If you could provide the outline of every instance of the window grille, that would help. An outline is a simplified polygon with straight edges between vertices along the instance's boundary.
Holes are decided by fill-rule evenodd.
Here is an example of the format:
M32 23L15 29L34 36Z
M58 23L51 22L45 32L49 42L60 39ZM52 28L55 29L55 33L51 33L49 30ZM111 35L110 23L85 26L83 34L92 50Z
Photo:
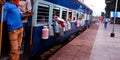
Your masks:
M67 9L63 9L62 12L62 19L66 20L67 14Z
M49 5L48 5L42 4L44 5L38 6L37 21L37 24L47 24L49 19Z

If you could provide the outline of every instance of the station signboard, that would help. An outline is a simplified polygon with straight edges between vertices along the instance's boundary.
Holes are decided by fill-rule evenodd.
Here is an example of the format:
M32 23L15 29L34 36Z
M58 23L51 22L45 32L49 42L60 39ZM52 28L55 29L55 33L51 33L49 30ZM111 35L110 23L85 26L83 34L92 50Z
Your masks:
M120 18L120 12L116 11L118 12L112 11L111 10L110 16L113 17Z

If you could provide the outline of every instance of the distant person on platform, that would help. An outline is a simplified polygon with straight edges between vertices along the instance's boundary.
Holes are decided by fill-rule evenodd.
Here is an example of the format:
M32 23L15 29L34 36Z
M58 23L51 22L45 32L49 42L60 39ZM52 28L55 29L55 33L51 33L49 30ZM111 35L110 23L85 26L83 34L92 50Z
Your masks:
M108 22L109 22L109 18L105 18L103 24L104 22L104 27L106 30L107 26Z

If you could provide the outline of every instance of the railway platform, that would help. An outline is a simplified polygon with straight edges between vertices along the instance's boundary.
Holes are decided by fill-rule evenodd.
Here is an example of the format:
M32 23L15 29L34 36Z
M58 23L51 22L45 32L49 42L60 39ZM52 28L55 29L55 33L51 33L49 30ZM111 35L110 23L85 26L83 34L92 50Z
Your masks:
M120 60L120 56L119 58L120 54L120 25L115 25L115 29L114 27L115 32L113 33L115 33L115 37L110 37L110 35L112 31L113 26L112 24L108 24L107 30L106 28L105 30L103 23L99 24L100 25L95 24L91 25L89 29L86 30L86 31L79 35L77 37L67 44L52 56L48 59L51 60Z

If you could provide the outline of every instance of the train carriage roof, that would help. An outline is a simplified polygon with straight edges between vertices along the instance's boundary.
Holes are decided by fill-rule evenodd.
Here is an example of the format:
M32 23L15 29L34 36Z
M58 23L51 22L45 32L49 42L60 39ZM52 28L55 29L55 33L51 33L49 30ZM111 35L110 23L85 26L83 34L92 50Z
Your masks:
M91 15L92 11L92 10L84 4L77 0L44 0L55 4L56 4L66 7L76 10L87 13L90 13Z

